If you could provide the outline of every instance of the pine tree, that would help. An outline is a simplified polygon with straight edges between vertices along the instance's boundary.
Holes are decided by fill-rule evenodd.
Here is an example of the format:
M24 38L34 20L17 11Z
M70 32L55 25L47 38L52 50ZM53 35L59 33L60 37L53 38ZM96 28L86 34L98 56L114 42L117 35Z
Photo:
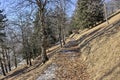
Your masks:
M77 5L76 11L75 11L73 19L73 26L76 27L81 28L79 29L89 28L96 24L98 22L102 20L103 20L104 16L103 11L103 7L102 0L78 0Z

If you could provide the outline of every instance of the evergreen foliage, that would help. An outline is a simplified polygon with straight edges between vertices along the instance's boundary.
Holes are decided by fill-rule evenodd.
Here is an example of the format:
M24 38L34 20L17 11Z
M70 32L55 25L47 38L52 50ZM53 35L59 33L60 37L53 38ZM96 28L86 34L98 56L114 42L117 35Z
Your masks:
M86 28L90 28L94 26L94 25L100 21L102 21L104 18L103 9L103 5L102 0L78 0L77 5L77 7L73 17L72 26L75 27L82 29Z

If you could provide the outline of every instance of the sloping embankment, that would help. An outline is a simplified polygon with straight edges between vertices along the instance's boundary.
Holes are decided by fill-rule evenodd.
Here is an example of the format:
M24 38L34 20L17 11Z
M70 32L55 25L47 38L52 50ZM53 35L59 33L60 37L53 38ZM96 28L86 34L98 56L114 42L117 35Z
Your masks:
M81 51L82 53L82 57L84 58L88 65L88 69L87 69L90 74L90 80L119 80L120 78L120 31L119 33L120 29L120 26L114 26L112 27L116 27L115 28L108 31L105 31L103 35L101 35L88 43Z
M79 41L80 41L79 44L79 48L82 54L82 56L80 57L84 58L84 59L88 65L87 70L90 75L90 80L120 80L120 14L118 14L109 20L110 24L111 25L106 26L102 24L100 24L104 27L99 27L100 25L97 27L88 31L88 34L86 31L86 35L83 35Z

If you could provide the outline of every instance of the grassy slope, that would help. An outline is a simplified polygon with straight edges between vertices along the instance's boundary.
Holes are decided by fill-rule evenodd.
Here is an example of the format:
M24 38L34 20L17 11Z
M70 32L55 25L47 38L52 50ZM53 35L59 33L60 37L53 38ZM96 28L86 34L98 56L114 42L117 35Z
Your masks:
M89 30L87 30L81 34L77 34L73 37L76 41L78 44L78 46L74 46L69 48L64 48L64 50L72 50L79 49L81 56L81 60L78 59L80 58L74 58L75 62L72 61L67 58L67 59L62 58L63 62L59 60L56 62L62 65L61 66L58 70L59 76L56 76L60 79L58 80L80 80L80 77L78 76L81 76L81 80L119 80L120 78L120 44L119 45L120 41L120 13L118 13L118 14L114 16L109 19L109 24L108 24L105 22L97 26L96 27ZM83 66L80 66L85 64L87 64L87 73L85 68L82 72L86 75L83 75L81 74L81 70L83 69L79 69ZM64 72L65 69L68 73L67 73L64 75L62 75ZM84 63L81 63L81 61L82 59ZM76 70L76 72L73 71ZM89 74L89 75L87 74L88 72ZM72 74L67 74L70 73ZM74 52L73 54L75 54ZM84 67L86 67L85 65ZM69 79L68 77L69 75ZM86 77L87 75L87 79Z
M119 80L120 78L120 31L119 33L120 29L120 26L117 26L119 27L115 27L117 28L113 30L115 31L119 31L117 33L115 32L112 33L112 32L108 34L107 33L98 37L90 42L83 51L83 54L86 54L87 53L86 57L87 55L86 61L88 65L88 71L90 74L90 79L93 80Z
M104 23L95 28L88 31L88 33L86 32L87 34L91 33L92 30L94 31L101 27L103 27L103 28L90 35L86 38L86 40L85 38L83 43L87 42L88 41L88 43L81 49L82 54L82 58L84 58L84 59L88 65L88 67L87 71L89 72L90 76L90 80L120 80L120 17L120 12L119 14L113 17L109 20L110 24L109 26L105 26L106 24ZM117 26L116 24L112 25L111 24L115 23L116 21L117 23ZM119 21L118 23L117 21L118 21ZM89 41L87 40L89 40L91 41ZM81 45L80 43L79 45ZM96 36L97 35L99 36Z
M120 46L119 47L120 40L120 36L118 31L120 30L119 27L113 28L111 26L110 30L114 30L116 33L117 34L110 33L110 34L108 33L112 31L110 31L106 32L108 26L108 29L110 26L105 22L101 24L92 29L86 31L81 34L76 34L73 38L79 42L79 45L74 48L79 48L82 54L81 58L82 58L83 58L86 63L89 64L87 70L90 74L90 80L104 80L102 79L109 80L117 80L119 79L120 67L119 69L120 63L119 65L120 53L119 54ZM43 66L39 65L36 68L36 65L31 66L33 67L25 68L26 66L13 71L9 74L7 75L10 77L5 79L14 80L35 80L39 74L40 74L46 69L48 65L55 61L57 63L59 63L58 60L56 58L54 61L54 57L53 57L44 65ZM76 62L77 60L76 64L74 64L75 62L71 61L74 63L72 64L67 64L68 63L72 63L67 60L67 62L62 63L59 64L64 65L66 63L68 67L69 66L70 66L70 68L71 69L67 68L67 70L75 69L73 68L77 66L79 68L78 66L82 64L84 65L83 63L79 64L79 59L80 58L75 59ZM110 25L120 20L120 14L117 14L117 15L113 17L109 20L110 24L109 25ZM11 75L17 71L21 70L19 69L24 69L26 69L22 71L21 74L20 74L13 76L9 76L10 75ZM52 48L50 48L50 51L54 50L54 48L58 48L60 46L55 46ZM96 37L93 37L101 32L104 32ZM88 43L83 46L84 42L85 44L86 42ZM61 60L65 60L64 58L61 58ZM77 74L78 76L79 72L79 70ZM71 66L70 65L74 65L76 66ZM59 57L61 56L57 56L57 58ZM69 40L68 38L67 43ZM83 39L82 41L80 40ZM73 75L75 74L70 74ZM106 34L108 35L105 35ZM82 66L81 67L82 69Z
M76 34L74 37L74 39L76 39L79 45L77 46L72 47L72 50L76 49L76 48L80 50L81 54L82 54L81 57L88 65L87 70L90 75L90 80L119 80L120 78L120 31L120 13L118 13L118 14L114 16L109 19L109 24L108 24L105 22L97 26L96 27L89 30L81 34ZM66 49L69 50L71 50L71 48Z

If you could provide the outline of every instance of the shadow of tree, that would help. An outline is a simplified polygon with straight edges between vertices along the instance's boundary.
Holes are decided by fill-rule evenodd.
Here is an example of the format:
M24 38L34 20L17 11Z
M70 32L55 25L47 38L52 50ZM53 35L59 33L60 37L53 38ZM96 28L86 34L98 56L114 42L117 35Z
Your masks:
M70 42L68 43L66 48L71 48L72 47L78 46L77 48L77 50L79 50L80 51L85 45L87 45L88 43L96 38L106 33L109 33L109 35L117 33L117 31L113 31L114 29L120 26L120 21L116 21L114 24L108 25L108 27L105 27L104 28L102 27L102 28L99 28L91 32L81 36L80 39L76 40L73 43L74 43L73 45L70 44L69 46L69 44ZM78 45L79 45L79 46Z
M0 80L5 80L16 75L20 75L20 74L24 73L25 70L29 68L27 66L23 68L18 70L7 76L1 79Z
M62 50L60 50L60 54L62 51L62 53L69 52L81 52L81 49L84 48L88 43L89 45L89 42L102 35L106 34L108 34L104 36L111 36L109 35L114 34L118 32L118 30L114 30L118 28L119 28L120 24L120 20L118 21L117 21L113 24L111 24L106 27L101 27L95 30L83 35L77 40L70 41L66 44Z

